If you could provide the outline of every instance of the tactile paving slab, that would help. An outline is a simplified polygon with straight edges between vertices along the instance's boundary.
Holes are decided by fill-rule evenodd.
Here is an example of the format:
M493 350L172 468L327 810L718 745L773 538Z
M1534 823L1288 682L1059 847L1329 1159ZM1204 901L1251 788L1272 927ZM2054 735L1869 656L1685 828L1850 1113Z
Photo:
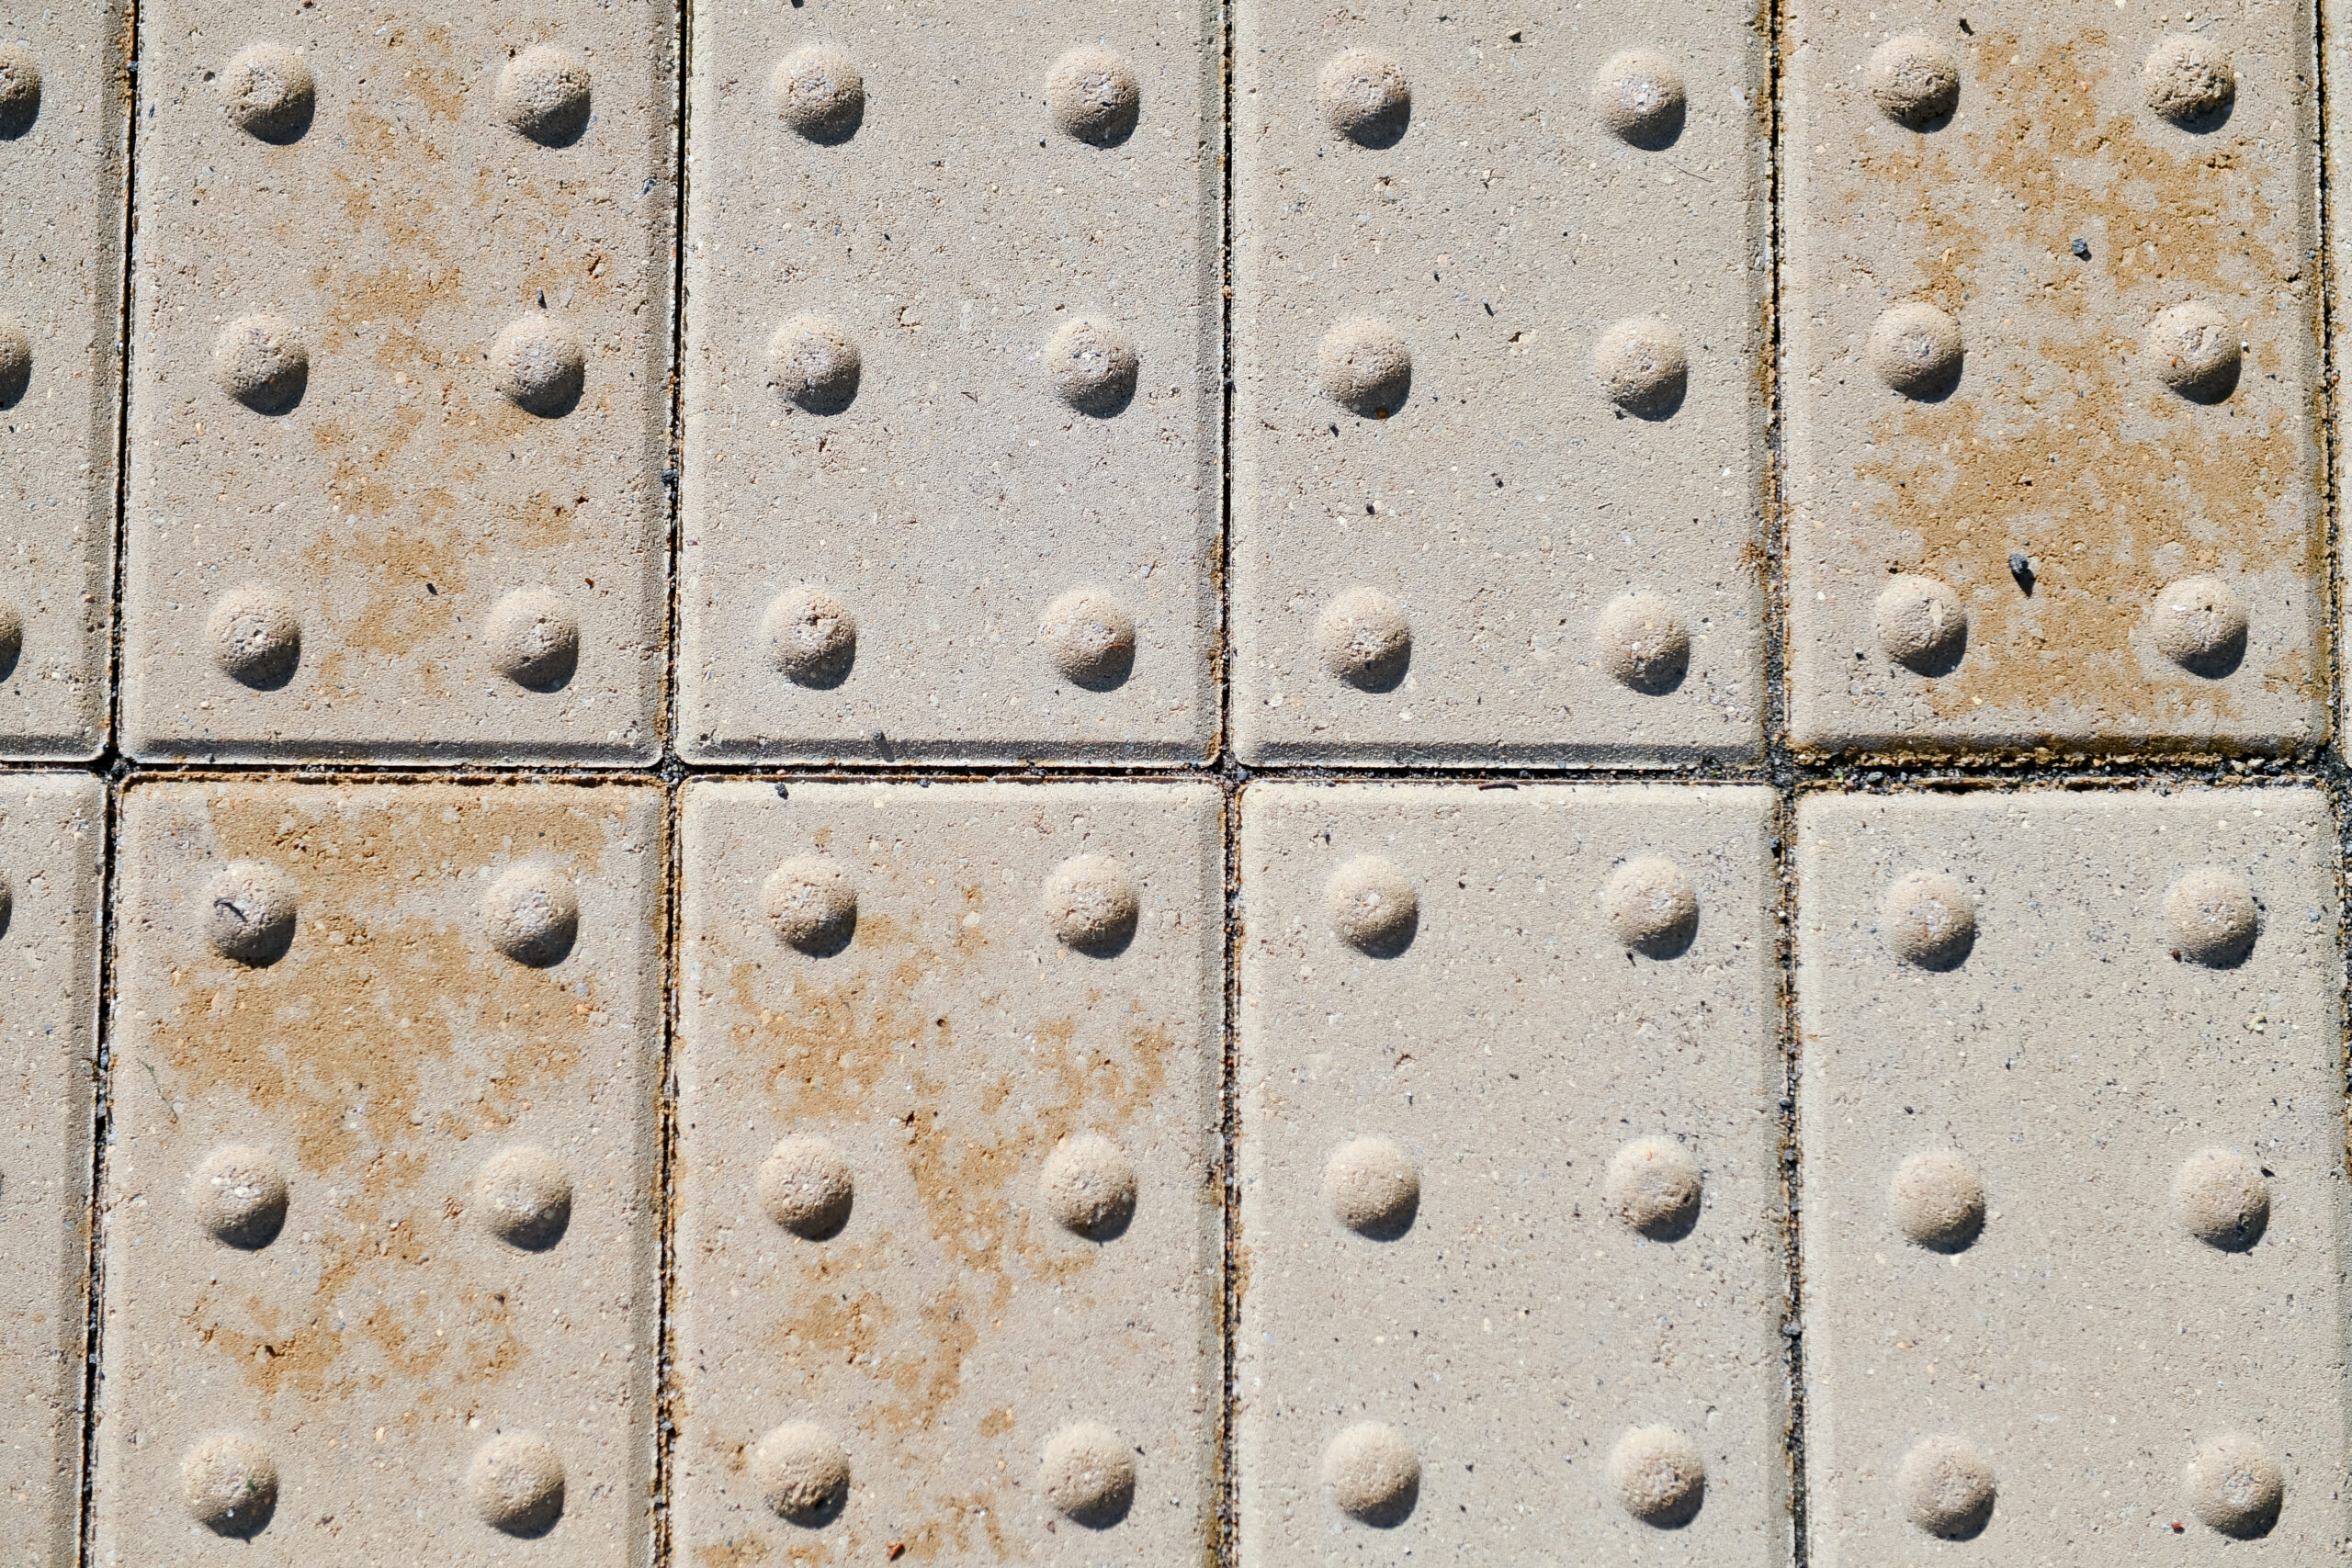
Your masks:
M660 1211L656 1114L662 1036L664 829L660 792L622 786L291 785L260 782L131 786L123 806L110 1128L102 1205L105 1269L93 1562L386 1562L644 1564L650 1559Z
M126 531L124 746L144 759L647 760L656 754L663 664L677 35L668 8L562 0L409 18L361 7L167 2L143 8Z
M678 1389L673 1529L680 1562L1197 1563L1210 1560L1217 1503L1223 967L1222 801L1204 784L955 785L689 784L684 802L675 1303Z
M1786 123L1785 399L1788 420L1791 725L1800 748L1935 753L1984 749L2297 748L2323 736L2326 716L2313 16L2301 3L2243 9L2068 3L1973 14L1809 0L1792 7Z
M1783 1203L1778 1167L1782 1077L1775 1008L1773 796L1762 788L1256 784L1244 794L1240 859L1245 940L1240 977L1236 1462L1240 1562L1404 1562L1457 1556L1505 1561L1781 1563L1789 1560Z
M1812 798L1799 807L1799 966L1805 1450L1813 1562L1827 1568L1900 1562L2101 1564L2322 1562L2346 1539L2344 1123L2335 828L2316 791L2271 788L2091 796L2042 791L1959 797Z
M1336 11L1253 0L1236 10L1232 729L1239 756L1255 762L1639 764L1754 755L1761 733L1761 552L1770 267L1765 42L1757 8L1716 0L1673 0L1631 11L1386 1Z
M104 3L57 7L0 6L0 260L6 276L0 300L0 545L8 565L0 594L0 757L93 758L107 737L121 355L128 17L120 6Z
M13 1122L0 1153L0 1283L10 1309L0 1319L0 1368L4 1368L10 1396L0 1406L0 1518L13 1560L43 1568L74 1568L78 1555L87 1337L91 1148L96 1077L99 948L106 810L102 784L88 776L36 775L0 783L0 1037Z
M1221 394L1221 33L1207 0L1110 0L1087 7L816 6L705 0L694 7L680 593L679 747L689 758L1176 760L1203 756L1216 729Z

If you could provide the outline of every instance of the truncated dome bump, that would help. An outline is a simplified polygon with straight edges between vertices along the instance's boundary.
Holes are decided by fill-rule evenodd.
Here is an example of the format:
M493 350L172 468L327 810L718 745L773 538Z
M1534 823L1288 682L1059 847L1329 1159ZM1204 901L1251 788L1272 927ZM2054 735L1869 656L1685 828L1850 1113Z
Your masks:
M258 1441L243 1432L219 1431L201 1436L184 1454L179 1470L179 1492L184 1506L197 1522L216 1534L232 1538L251 1538L268 1525L278 1498L279 1477L273 1458Z
M509 1432L494 1438L478 1448L468 1469L467 1488L475 1515L482 1523L507 1534L538 1536L552 1529L564 1508L566 1483L564 1467L555 1449L535 1432Z
M2278 1464L2259 1439L2243 1433L2230 1433L2201 1448L2186 1467L2185 1488L2189 1505L2206 1527L2234 1540L2256 1540L2268 1534L2278 1521L2283 1503L2284 1479Z
M1094 956L1111 956L1125 949L1136 932L1140 914L1139 897L1132 879L1120 862L1098 853L1081 853L1061 863L1047 877L1042 901L1050 927L1062 945Z
M829 956L845 947L854 933L858 907L855 887L839 863L822 855L803 855L786 861L769 875L762 889L762 908L779 937L792 948L814 956Z
M1318 105L1329 128L1349 140L1374 147L1389 144L1403 134L1410 116L1411 92L1406 74L1399 62L1385 54L1361 48L1348 50L1329 62L1318 75L1316 92Z
M1351 1518L1380 1528L1392 1528L1409 1517L1417 1500L1421 1472L1419 1458L1410 1443L1394 1427L1378 1422L1359 1422L1343 1429L1329 1440L1321 1464L1324 1483L1339 1510Z
M812 142L828 145L848 140L861 125L866 104L864 74L852 57L837 47L820 43L797 49L779 62L771 77L770 90L777 113L790 130Z
M287 951L295 933L298 893L292 879L272 863L254 861L238 861L228 863L209 880L204 893L203 927L209 945L220 955L249 966L262 966L276 961Z
M1378 692L1393 688L1409 664L1412 648L1411 628L1403 608L1387 595L1369 587L1353 587L1336 594L1318 615L1315 635L1317 654L1326 671L1344 683L1363 691Z
M818 1522L844 1498L851 1479L847 1454L829 1433L812 1422L797 1421L775 1427L760 1439L749 1457L749 1471L765 1506L777 1517L800 1525Z
M1896 1479L1906 1516L1915 1527L1931 1536L1950 1540L1969 1539L1983 1531L1996 1501L1995 1478L1989 1466L1973 1445L1954 1436L1932 1436L1919 1440L1905 1455Z
M571 875L552 865L527 862L509 868L490 884L481 905L486 939L495 950L519 964L541 968L561 962L571 951L579 931L580 913L577 892Z
M1890 120L1914 130L1926 128L1955 112L1962 86L1958 62L1942 43L1917 34L1903 34L1888 39L1872 51L1866 69L1866 86L1874 103Z
M1611 1449L1608 1461L1608 1481L1624 1511L1644 1523L1661 1528L1679 1527L1695 1517L1705 1499L1706 1470L1703 1457L1689 1438L1668 1426L1653 1425L1626 1431Z
M1131 1507L1136 1483L1136 1471L1132 1450L1112 1430L1097 1423L1080 1422L1063 1427L1046 1444L1041 1459L1040 1485L1047 1500L1059 1515L1090 1529L1107 1529L1124 1519Z
M825 1240L838 1234L849 1220L854 1198L854 1178L846 1161L829 1140L815 1135L793 1135L776 1142L760 1167L754 1181L761 1208L775 1224L806 1240Z

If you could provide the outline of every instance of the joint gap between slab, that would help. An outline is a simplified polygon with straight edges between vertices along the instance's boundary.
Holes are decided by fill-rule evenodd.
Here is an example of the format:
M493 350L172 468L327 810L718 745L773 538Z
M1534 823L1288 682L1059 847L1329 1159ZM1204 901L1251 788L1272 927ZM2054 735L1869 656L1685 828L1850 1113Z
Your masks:
M682 784L671 780L663 783L662 908L662 1021L656 1076L656 1187L659 1207L656 1229L657 1278L654 1376L651 1403L653 1457L650 1529L653 1563L671 1563L673 1547L670 1497L676 1433L673 1405L681 1396L676 1382L673 1337L677 1284L675 1161L678 1129L675 1054L679 1013L678 955L682 950L683 871Z
M96 1401L102 1378L105 1210L102 1202L112 1119L112 1048L114 1034L115 932L119 871L117 856L121 784L108 778L103 787L96 973L93 997L91 1147L85 1231L88 1249L85 1265L86 1316L81 1419L82 1451L75 1540L78 1563L92 1562L95 1551Z
M690 0L673 0L676 43L672 155L675 203L673 214L672 312L668 361L668 466L662 479L666 493L662 605L664 654L656 720L661 750L655 766L666 779L679 764L676 750L681 584L679 564L683 530L683 378L684 365L686 224L691 166L687 156L691 126L689 83L695 45L694 10Z

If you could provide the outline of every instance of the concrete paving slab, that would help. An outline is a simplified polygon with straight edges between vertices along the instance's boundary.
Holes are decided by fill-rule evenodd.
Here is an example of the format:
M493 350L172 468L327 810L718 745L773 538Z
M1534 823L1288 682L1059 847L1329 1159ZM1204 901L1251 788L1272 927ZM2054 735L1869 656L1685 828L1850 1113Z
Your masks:
M1773 797L1763 788L1256 784L1243 797L1240 875L1246 931L1240 990L1236 1462L1240 1562L1407 1562L1458 1555L1501 1562L1783 1562L1790 1560L1782 1202L1778 1166L1783 1079L1775 1020Z
M1223 897L1219 795L1209 786L1110 784L1038 786L702 783L684 793L676 1207L676 1416L672 1529L682 1562L993 1561L1195 1564L1210 1559L1218 1494Z
M11 1308L0 1320L0 1357L12 1394L0 1407L0 1517L14 1560L44 1568L71 1568L77 1562L84 1448L83 1417L87 1348L90 1184L106 818L103 785L83 775L18 775L0 784L0 1034L13 1122L0 1150L0 1285Z
M10 566L0 601L0 757L81 759L97 756L107 739L121 364L129 27L125 7L105 4L61 8L19 5L0 7L0 257L9 281L0 294L0 423L7 442L0 459L0 543Z
M687 292L678 727L682 751L694 759L1144 761L1202 757L1216 734L1221 383L1221 29L1206 0L1116 0L1080 9L781 6L711 0L695 6Z
M639 761L657 754L662 669L674 191L675 19L667 7L545 0L520 8L400 19L372 11L176 1L143 10L124 641L126 749L146 759Z
M393 1562L644 1564L650 1562L660 1197L656 1111L662 1041L664 830L660 792L621 787L288 784L134 784L124 799L110 1145L103 1206L105 1277L93 1562Z
M1673 0L1632 13L1385 1L1340 12L1252 2L1236 11L1232 723L1238 753L1252 762L1656 764L1756 754L1761 728L1761 556L1769 294L1767 51L1758 9L1717 0Z
M1807 799L1798 812L1805 1453L1813 1561L1826 1568L1898 1562L2081 1565L2324 1561L2346 1540L2345 1197L2336 832L2318 792L2278 788L2090 795L2053 793Z
M1980 16L1806 0L1791 11L1785 167L1791 725L1802 749L1932 753L1989 750L2295 749L2325 733L2324 578L2312 12L2301 4L2237 12L2071 3Z

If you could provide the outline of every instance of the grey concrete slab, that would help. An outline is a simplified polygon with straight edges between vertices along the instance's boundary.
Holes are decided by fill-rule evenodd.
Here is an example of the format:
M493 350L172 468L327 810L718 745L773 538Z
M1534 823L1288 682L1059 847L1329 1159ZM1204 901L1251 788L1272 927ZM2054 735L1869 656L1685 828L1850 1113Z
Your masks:
M180 1L143 9L125 585L125 749L148 759L639 761L657 754L663 671L677 31L669 7L539 0L520 8L422 16Z
M1236 10L1232 714L1237 751L1251 762L1659 764L1756 754L1762 733L1761 557L1770 279L1766 41L1754 6L1682 0L1629 11L1383 1L1340 12L1253 2Z
M0 757L77 759L97 756L107 738L123 297L129 16L114 4L52 7L20 5L0 7L0 259L7 277L0 297L0 544L9 566L0 596Z
M2324 798L2308 789L1809 798L1799 808L1797 987L1802 1059L1804 1337L1811 1560L1826 1568L1898 1562L2080 1565L2326 1561L2346 1540L2345 1195L2337 840Z
M1785 148L1791 725L1800 748L1899 752L2165 747L2288 750L2319 741L2327 726L2315 84L2312 10L2301 4L2234 11L2080 1L1962 17L1950 7L1881 8L1809 0L1791 10ZM2211 96L2203 112L2178 96L2187 82Z
M1198 1563L1210 1558L1218 1504L1223 893L1219 795L1202 784L937 785L693 783L684 793L675 1234L676 1437L672 1521L677 1558L698 1563L870 1561Z
M695 7L680 582L679 741L695 759L1136 761L1199 758L1216 736L1221 392L1221 29L1206 0L962 11L928 6L798 7L710 0Z
M1749 787L1258 784L1244 794L1239 870L1245 934L1240 977L1236 1473L1239 1562L1406 1562L1458 1556L1501 1562L1785 1562L1790 1560L1782 1205L1778 1164L1783 1076L1777 1040L1772 795Z
M88 1320L90 1207L106 808L102 784L84 775L17 775L0 784L0 1049L13 1116L0 1153L0 1282L11 1310L0 1317L0 1360L12 1393L0 1406L0 1517L14 1560L42 1568L71 1568L78 1561Z
M665 831L659 791L620 787L234 784L133 785L125 797L104 1231L103 1376L98 1397L93 1562L208 1564L650 1562L661 1216L657 1111L662 1025Z

